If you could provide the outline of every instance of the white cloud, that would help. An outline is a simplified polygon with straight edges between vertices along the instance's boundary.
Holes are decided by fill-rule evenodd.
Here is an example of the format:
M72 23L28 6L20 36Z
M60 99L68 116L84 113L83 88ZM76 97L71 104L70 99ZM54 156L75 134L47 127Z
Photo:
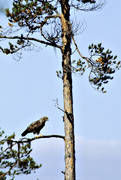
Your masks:
M85 153L85 154L87 153L92 156L95 156L101 154L105 154L107 156L114 155L115 152L115 156L118 155L120 155L121 153L120 154L121 150L121 142L117 140L94 140L90 139L92 140L81 138L83 137L80 137L76 138L76 140L77 150L81 149L81 153Z
M77 175L79 178L80 176L82 180L106 180L108 179L113 180L115 179L120 180L121 174L121 142L116 140L86 140L88 139L77 138L77 144L76 142L77 149L76 153L77 157Z
M77 138L76 139L76 163L77 179L80 180L106 180L110 179L111 180L120 180L121 174L121 142L116 140L90 140L82 138L83 137L79 137ZM60 171L64 170L64 144L62 140L54 139L43 139L45 140L40 140L33 143L33 155L37 161L43 165L41 169L35 174L29 175L31 176L19 177L21 176L16 177L16 180L20 180L21 178L24 180L34 180L38 178L44 180L48 180L52 179L55 180L59 180L63 179L63 175Z

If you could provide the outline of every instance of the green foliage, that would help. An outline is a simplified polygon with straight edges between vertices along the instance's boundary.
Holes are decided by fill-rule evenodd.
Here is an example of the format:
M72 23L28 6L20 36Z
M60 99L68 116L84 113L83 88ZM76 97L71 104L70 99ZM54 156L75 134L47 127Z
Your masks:
M90 56L89 58L85 57L81 57L83 58L78 60L79 61L74 60L72 63L74 67L72 67L72 69L74 72L78 72L82 74L81 75L85 72L86 68L90 68L89 79L90 83L94 86L92 87L96 87L97 90L101 90L104 94L106 92L104 88L104 85L108 83L109 81L113 79L113 74L119 69L121 65L121 61L117 61L117 56L114 56L110 50L105 50L101 43L100 43L97 45L92 44L88 47ZM88 64L88 66L87 67L84 60L86 60Z
M16 53L26 47L30 46L31 44L31 43L22 39L22 37L20 37L16 42L15 46L14 44L10 42L8 43L9 47L5 48L4 49L1 45L0 47L0 50L5 54L7 55Z
M26 174L30 174L34 169L34 171L39 168L41 167L41 163L40 165L36 164L36 163L30 155L31 151L32 151L30 142L29 141L23 142L22 140L20 141L15 141L15 134L13 134L10 136L6 136L4 132L5 131L0 130L0 171L0 179L3 178L3 180L6 179L6 176L10 176L12 180L13 179L15 178L15 175Z
M8 55L8 54L12 54L20 52L20 57L18 54L18 58L21 58L21 50L26 47L34 45L35 38L33 38L33 33L38 32L41 36L42 41L37 41L40 39L36 39L36 42L40 42L40 43L48 46L49 45L53 47L59 47L62 51L62 33L63 35L62 28L62 19L61 12L59 16L58 7L60 12L60 6L62 2L53 0L13 0L13 6L12 10L6 9L6 15L9 21L8 24L12 29L14 26L14 24L18 24L19 30L23 29L25 33L17 35L18 36L8 37L4 36L4 32L1 31L1 35L0 38L6 39L10 39L14 41L17 40L15 45L9 41L9 47L5 48L0 46L0 50L4 53ZM97 45L92 44L88 47L90 56L89 58L83 57L80 54L81 58L77 61L73 61L71 67L67 67L67 71L79 72L82 75L89 66L90 70L89 77L89 82L97 89L103 92L107 92L104 89L104 85L108 83L112 78L113 80L113 75L117 69L119 69L121 63L116 61L117 56L112 55L112 51L108 50L105 50L101 43ZM79 0L75 1L71 1L69 6L78 9L83 10L82 5L84 5L86 11L90 11L98 9L102 7L103 1L98 4L97 1L91 0ZM57 71L57 76L62 79L63 75L61 71ZM74 37L74 32L70 33L70 37L73 34ZM86 65L86 61L88 62L88 66ZM76 46L78 54L78 48ZM72 31L74 29L72 26ZM87 4L89 7L88 9Z
M6 15L11 23L19 23L17 24L21 27L24 27L28 28L29 32L33 32L40 29L40 25L43 23L44 19L47 15L53 15L56 9L50 2L46 1L28 0L14 0L13 3L13 5L12 12L9 11L9 9L6 9Z
M46 41L42 44L46 44L47 40L52 46L56 46L56 43L59 42L59 41L61 37L60 24L53 15L56 15L56 11L57 7L53 0L52 1L42 0L44 1L30 0L13 0L13 6L12 10L6 9L6 15L8 18L8 24L12 32L17 34L17 36L12 36L8 39L11 39L11 42L8 43L9 47L4 48L0 46L0 50L7 55L17 53L18 58L21 58L22 50L26 50L26 46L28 51L32 49L30 48L31 46L33 50L34 44L34 40L30 40L28 37L34 33L38 31L40 36ZM4 35L4 39L7 39L5 32L1 31L0 36L1 40ZM22 35L21 32L22 29L24 33ZM52 32L49 32L50 29L52 29ZM7 34L10 34L8 29ZM16 42L14 41L17 40Z
M89 77L89 81L99 89L103 92L105 93L107 91L105 91L103 86L109 82L109 80L111 80L113 79L113 75L115 72L115 71L119 69L121 64L121 61L116 61L117 57L112 54L112 50L111 52L108 48L108 50L105 50L101 43L100 43L97 45L92 44L88 47L90 55L89 61L90 59L91 71Z
M82 76L85 71L87 67L86 62L81 59L77 60L79 61L73 60L72 63L73 67L72 65L72 71L77 73L78 71Z

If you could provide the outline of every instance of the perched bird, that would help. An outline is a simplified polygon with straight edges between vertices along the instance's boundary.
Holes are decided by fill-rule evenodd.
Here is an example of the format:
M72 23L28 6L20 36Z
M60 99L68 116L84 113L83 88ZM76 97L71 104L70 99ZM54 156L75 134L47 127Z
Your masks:
M21 135L24 136L28 134L28 133L39 134L41 129L45 126L45 122L48 120L48 117L44 116L46 117L41 118L38 120L29 125L26 129Z

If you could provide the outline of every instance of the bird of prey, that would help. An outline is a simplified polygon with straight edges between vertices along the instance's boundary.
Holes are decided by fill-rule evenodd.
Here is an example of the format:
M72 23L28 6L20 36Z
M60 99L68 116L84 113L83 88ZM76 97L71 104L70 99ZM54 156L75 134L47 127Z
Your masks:
M48 119L48 117L44 116L46 117L41 118L38 120L30 124L26 129L21 135L24 136L28 134L28 133L39 134L41 129L45 126L45 124Z

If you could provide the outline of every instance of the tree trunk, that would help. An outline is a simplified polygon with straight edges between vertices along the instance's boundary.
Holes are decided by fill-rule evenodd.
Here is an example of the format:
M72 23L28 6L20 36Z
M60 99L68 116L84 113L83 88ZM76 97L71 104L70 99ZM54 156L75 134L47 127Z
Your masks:
M61 0L62 18L61 16L62 32L62 40L63 44L62 51L62 58L63 76L63 89L64 107L64 118L65 136L65 180L75 180L75 150L74 131L74 126L73 107L72 86L72 82L71 63L71 41L72 35L70 19L69 20L70 14L70 7L68 3L68 0Z

